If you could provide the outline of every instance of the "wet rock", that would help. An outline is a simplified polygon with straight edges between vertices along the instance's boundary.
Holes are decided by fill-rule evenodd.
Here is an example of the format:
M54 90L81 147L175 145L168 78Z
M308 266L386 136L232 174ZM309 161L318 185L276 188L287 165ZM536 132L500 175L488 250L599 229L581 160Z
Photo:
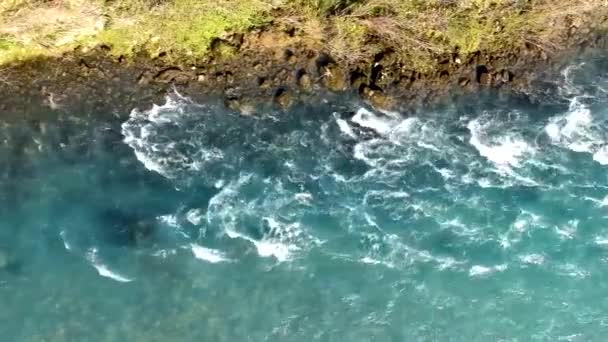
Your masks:
M313 85L312 79L308 73L303 69L301 69L296 73L296 77L297 81L299 87L305 90L310 90L312 87L312 83Z
M351 72L350 79L351 87L354 89L359 89L362 85L366 85L367 83L367 76L363 73L359 71L353 71L355 72Z
M322 68L321 82L324 87L332 91L338 92L343 91L347 89L347 84L343 70L335 64L331 64Z
M253 104L246 100L234 98L225 100L225 106L238 113L245 116L250 116L256 114L256 108Z
M169 67L171 68L167 68L160 71L153 77L154 81L164 83L169 83L171 82L179 76L182 75L182 70L176 67Z
M289 106L292 104L293 98L287 89L283 88L279 88L275 93L274 101L277 104L281 107L285 109L290 107Z
M502 82L504 83L508 83L512 81L513 79L513 75L510 71L506 70L503 70L498 76L497 78Z
M13 66L3 70L0 91L13 95L0 98L0 107L6 113L22 113L24 109L23 98L28 98L33 105L40 107L47 113L49 107L62 111L77 105L81 112L129 113L135 107L141 108L160 103L173 84L185 84L183 95L203 99L208 95L226 95L226 88L239 87L243 89L236 102L231 98L230 106L242 113L254 112L245 103L252 100L256 103L274 101L283 107L292 103L298 92L284 93L275 91L281 85L298 88L307 92L306 96L311 99L326 89L337 92L352 89L359 92L366 100L383 107L383 103L390 100L389 94L399 97L400 105L416 104L418 100L429 98L428 94L449 94L450 87L459 86L473 92L480 85L500 87L508 83L508 88L517 90L529 87L535 69L547 64L541 62L545 59L556 60L556 54L544 54L538 46L529 42L515 49L507 48L492 56L483 51L462 55L457 49L451 53L435 55L433 69L423 76L400 58L400 54L384 47L372 58L351 65L339 63L320 48L299 43L301 31L297 25L286 24L281 34L270 30L255 30L245 35L226 35L214 42L209 56L194 60L176 60L164 51L152 58L146 54L117 58L108 54L109 47L75 50L58 59L42 59ZM591 42L585 22L579 23L572 22L564 24L573 28L565 48L579 48L606 45L608 39L604 32L598 32ZM271 84L256 84L258 77L265 77ZM39 90L44 84L49 89L41 94ZM106 93L106 89L114 89L114 93ZM63 94L69 94L69 98L62 98Z
M272 85L272 83L268 78L264 77L258 77L258 78L257 82L259 87L262 89L267 89L271 87Z
M362 97L368 101L373 107L380 109L390 109L394 104L394 99L391 97L385 94L379 89L373 89L366 86L362 86L361 93Z
M488 73L484 73L479 77L479 81L478 82L482 85L487 86L491 86L492 82L492 76Z
M257 113L256 106L251 103L246 102L241 104L240 103L239 112L240 114L245 116L249 116L254 115Z
M487 77L489 72L488 68L484 65L478 65L475 70L475 75L477 82L483 84L482 79L482 78Z

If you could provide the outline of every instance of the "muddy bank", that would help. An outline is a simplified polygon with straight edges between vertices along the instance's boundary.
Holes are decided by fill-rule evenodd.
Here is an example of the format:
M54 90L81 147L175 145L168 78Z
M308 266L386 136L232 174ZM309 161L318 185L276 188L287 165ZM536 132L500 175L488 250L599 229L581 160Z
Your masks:
M555 73L575 55L606 49L608 38L603 32L582 32L565 37L568 48L551 54L535 45L529 44L490 55L481 51L464 56L456 51L452 54L436 56L433 71L422 73L404 64L390 48L374 56L372 60L352 65L338 62L325 50L311 48L298 39L293 32L259 31L246 35L237 35L215 42L213 54L195 63L187 63L171 60L163 54L153 59L141 55L129 58L123 56L115 57L107 45L88 51L78 49L59 58L43 58L3 68L0 80L0 109L7 115L20 115L25 112L44 115L68 109L72 112L95 113L123 116L136 107L147 107L154 103L162 102L162 98L173 89L198 101L213 98L222 100L226 106L245 115L255 114L262 107L288 108L302 101L317 101L321 98L338 94L351 94L360 97L374 107L386 109L407 110L440 101L448 96L491 88L524 94L534 87L545 86L550 93L551 86L543 83L544 75ZM221 55L227 47L236 50L237 54L230 56Z

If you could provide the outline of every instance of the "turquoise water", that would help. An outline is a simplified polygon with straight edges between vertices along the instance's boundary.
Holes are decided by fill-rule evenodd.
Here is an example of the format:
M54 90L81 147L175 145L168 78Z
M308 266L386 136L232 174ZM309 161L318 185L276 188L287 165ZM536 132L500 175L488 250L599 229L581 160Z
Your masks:
M329 101L293 109L289 114L269 111L257 117L241 117L213 104L196 104L176 93L150 111L110 114L70 113L37 120L30 118L0 122L0 217L0 335L7 341L558 341L602 341L608 338L608 67L604 58L575 62L553 81L560 93L539 105L490 93L454 99L451 103L413 115L375 111L354 100Z

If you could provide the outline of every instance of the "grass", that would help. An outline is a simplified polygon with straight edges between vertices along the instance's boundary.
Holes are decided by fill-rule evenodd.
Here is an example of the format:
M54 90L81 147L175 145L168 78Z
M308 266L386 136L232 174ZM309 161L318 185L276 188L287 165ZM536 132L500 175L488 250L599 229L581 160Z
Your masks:
M208 52L214 40L223 36L228 32L242 32L265 23L267 19L267 14L270 7L268 3L262 0L218 0L212 1L180 0L166 1L160 5L152 7L140 4L136 6L132 5L133 1L122 0L119 4L109 8L107 12L112 20L108 28L93 38L114 47L114 53L127 55L136 51L139 47L144 46L152 54L169 51L177 55L202 56Z
M137 52L146 51L152 56L162 52L168 52L171 56L178 57L190 56L194 58L207 54L214 40L222 37L230 32L243 32L267 22L271 3L265 0L216 0L212 1L186 0L58 0L50 1L0 0L0 64L31 58L42 55L56 55L79 46L92 46L102 44L112 47L112 53L119 55L130 55Z
M36 57L58 55L79 46L89 47L100 44L109 45L115 55L129 55L143 51L153 56L163 52L174 58L198 58L208 55L217 38L225 38L231 33L244 33L256 27L277 27L286 24L300 29L303 42L312 47L326 47L335 58L345 63L358 63L372 60L375 53L388 47L395 51L404 62L421 71L432 69L437 56L457 52L463 56L481 50L491 53L527 43L550 52L560 48L558 36L567 30L563 23L578 21L591 13L608 12L607 0L312 0L0 0L0 65L7 63ZM229 58L239 52L230 45L216 44L219 55Z
M558 37L568 30L565 23L580 21L590 14L603 13L604 19L608 13L608 3L604 0L399 0L376 0L342 1L340 6L336 1L327 0L332 2L331 6L323 5L319 7L315 1L308 1L309 5L316 9L316 14L328 18L336 17L341 20L330 21L334 34L330 42L334 55L347 57L353 63L371 60L379 48L372 43L379 41L385 46L397 51L404 63L412 65L416 70L429 71L434 67L436 56L450 54L456 52L464 56L482 50L491 54L529 43L551 54L563 47L558 44L565 42ZM309 11L298 11L303 16L309 15ZM343 26L359 28L356 30L343 29Z

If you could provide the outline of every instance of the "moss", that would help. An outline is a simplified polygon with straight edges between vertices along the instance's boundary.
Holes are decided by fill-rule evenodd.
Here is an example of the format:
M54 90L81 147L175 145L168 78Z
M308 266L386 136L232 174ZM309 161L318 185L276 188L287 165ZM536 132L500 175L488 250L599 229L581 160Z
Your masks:
M108 28L95 36L82 38L82 42L88 45L106 44L112 48L112 53L116 55L124 55L129 56L135 53L140 46L151 38L151 33L146 34L145 32L139 30L131 29L124 27Z
M359 5L365 2L364 0L292 0L290 4L293 8L299 11L303 11L316 16L323 17L327 17L325 16L340 14L346 11L353 6Z
M364 25L358 22L342 17L335 17L332 23L334 30L334 34L328 45L334 57L345 62L357 62L365 58L365 53L368 47L366 47L366 39L368 35L368 28Z
M10 36L4 35L5 36L0 36L0 51L7 51L15 48L18 47L18 44L12 40Z
M154 56L162 51L178 56L201 57L208 53L212 42L217 38L231 31L242 32L265 23L268 7L266 2L255 0L238 1L234 0L222 0L213 2L189 0L174 0L158 7L147 8L145 4L139 3L129 6L123 1L108 11L113 19L108 28L89 40L93 42L100 42L113 47L113 53L119 55L128 55L138 50L145 50Z
M490 45L493 38L491 26L486 21L482 21L476 17L459 15L450 20L446 32L446 36L449 42L450 46L459 48L460 52L464 54L468 54L476 51L480 49L482 45Z

